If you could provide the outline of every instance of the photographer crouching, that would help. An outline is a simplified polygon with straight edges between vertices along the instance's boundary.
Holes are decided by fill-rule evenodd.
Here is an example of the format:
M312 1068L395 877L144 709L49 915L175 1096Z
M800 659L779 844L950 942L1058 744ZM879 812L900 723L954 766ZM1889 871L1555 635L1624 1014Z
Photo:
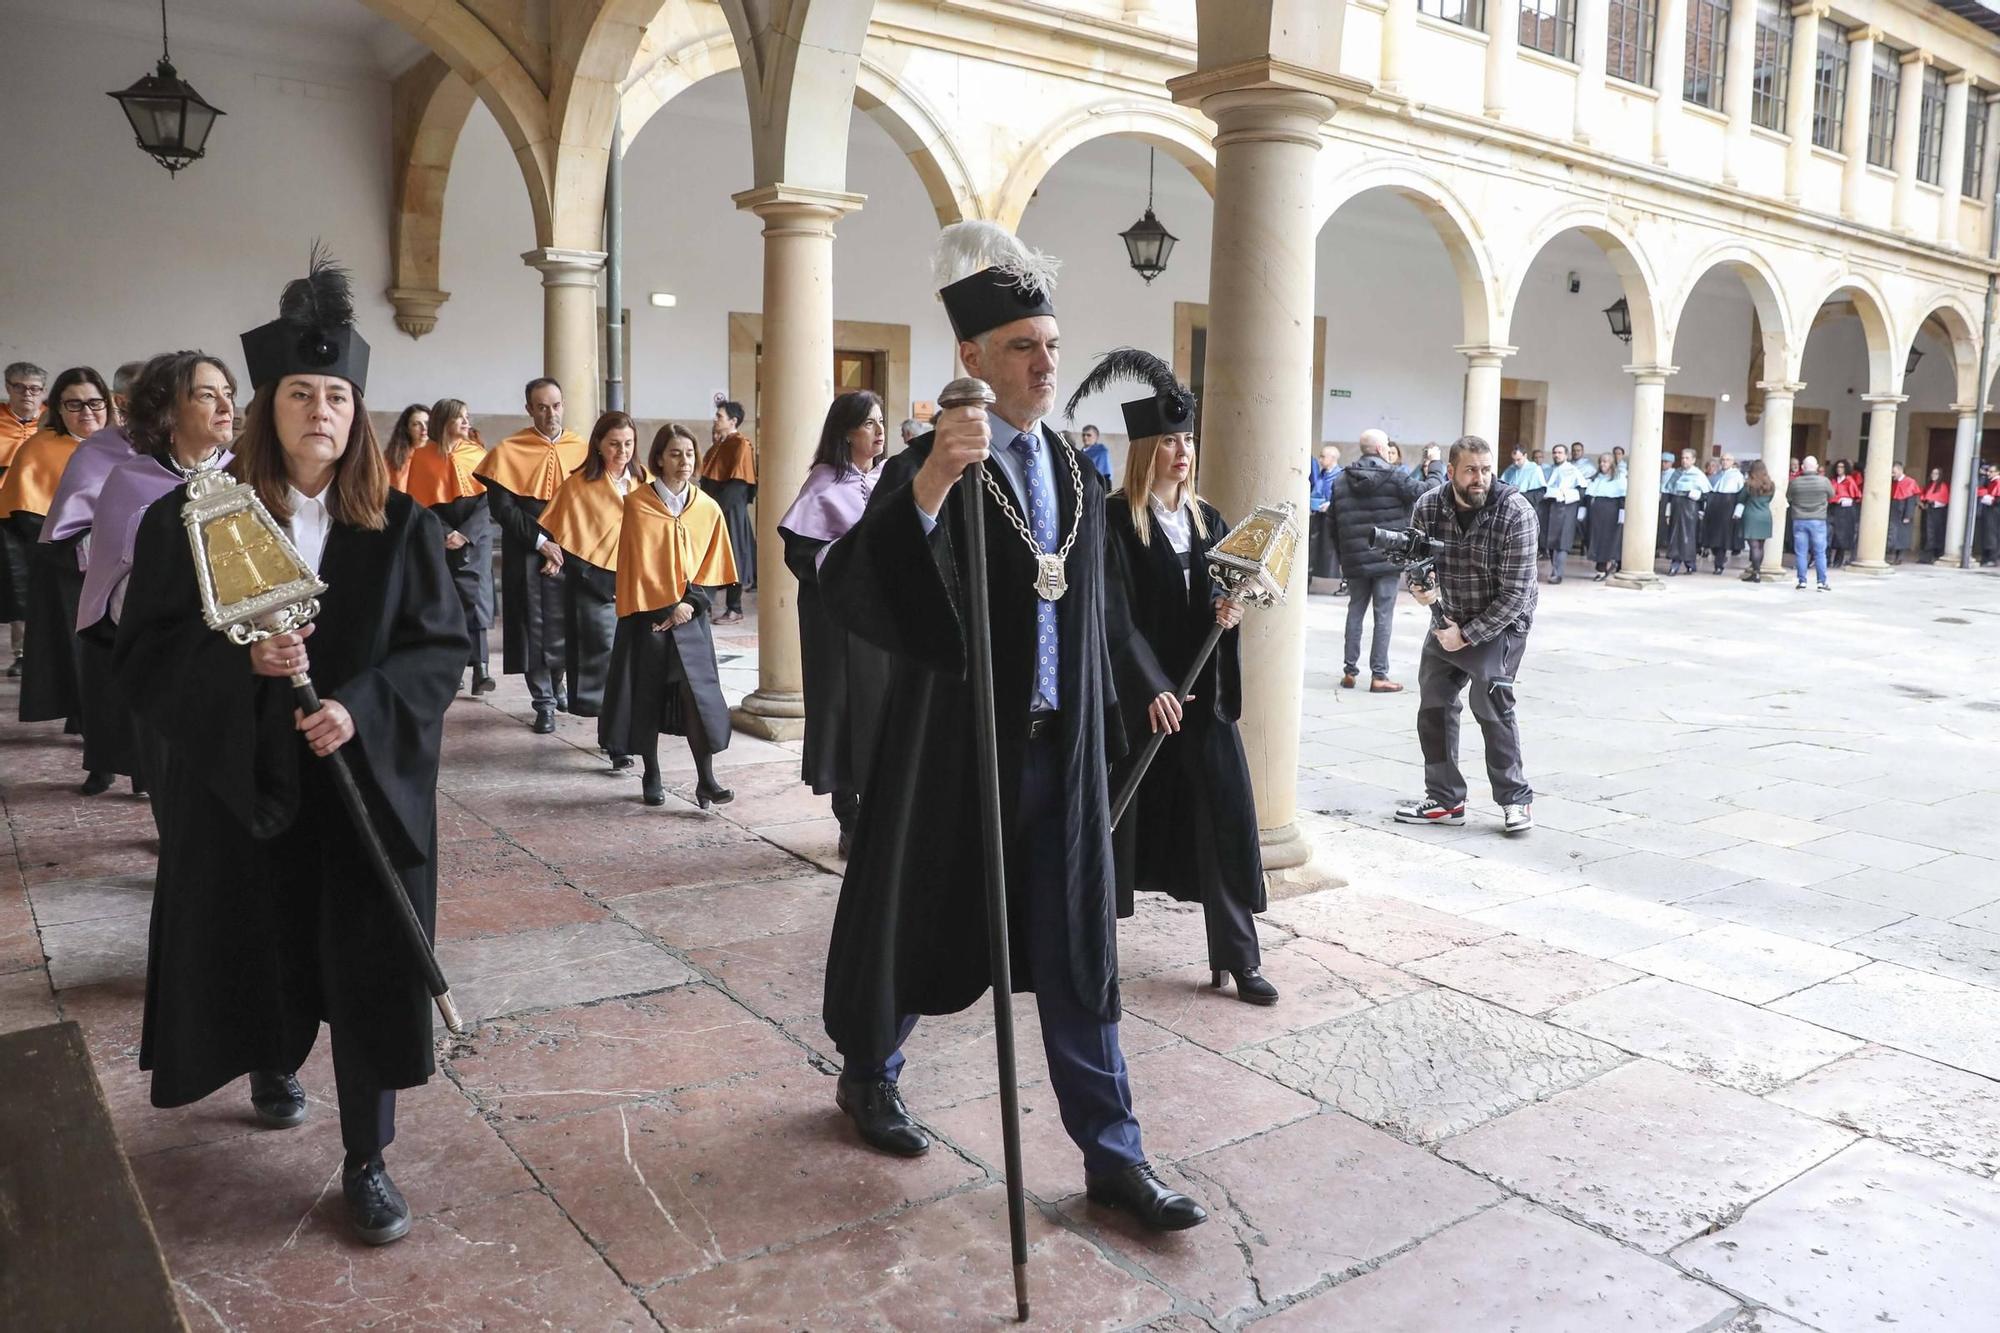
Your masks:
M1404 543L1434 562L1434 576L1420 567L1412 573L1412 593L1420 603L1432 608L1432 626L1420 658L1418 735L1425 763L1425 796L1396 808L1397 821L1418 824L1463 825L1467 787L1457 761L1461 692L1470 687L1471 707L1484 736L1487 769L1495 801L1502 807L1505 833L1512 836L1532 829L1532 791L1523 772L1513 689L1537 602L1537 522L1533 507L1517 489L1496 479L1492 446L1476 436L1463 436L1449 447L1448 484L1426 492L1415 502L1410 526L1429 541Z

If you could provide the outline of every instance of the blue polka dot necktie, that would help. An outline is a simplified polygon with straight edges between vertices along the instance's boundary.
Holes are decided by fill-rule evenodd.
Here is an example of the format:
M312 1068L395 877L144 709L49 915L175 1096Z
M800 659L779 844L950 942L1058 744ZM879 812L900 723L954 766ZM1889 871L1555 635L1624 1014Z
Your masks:
M1021 460L1027 493L1029 526L1038 547L1044 554L1056 550L1059 535L1054 500L1036 464L1042 442L1038 435L1023 432L1014 437L1010 447ZM1059 654L1056 604L1036 596L1037 640L1036 691L1041 703L1051 710L1059 707L1057 680Z

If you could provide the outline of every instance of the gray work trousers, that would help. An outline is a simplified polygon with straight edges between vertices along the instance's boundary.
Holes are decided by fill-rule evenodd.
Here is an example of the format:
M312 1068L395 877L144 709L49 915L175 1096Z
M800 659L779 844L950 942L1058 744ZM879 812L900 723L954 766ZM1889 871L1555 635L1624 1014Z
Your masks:
M1495 802L1502 805L1531 803L1533 794L1523 772L1513 684L1525 650L1526 632L1512 628L1493 639L1449 654L1427 631L1419 667L1418 736L1423 756L1427 797L1447 805L1463 804L1468 790L1457 761L1461 692L1470 688L1471 709L1483 733L1487 772Z

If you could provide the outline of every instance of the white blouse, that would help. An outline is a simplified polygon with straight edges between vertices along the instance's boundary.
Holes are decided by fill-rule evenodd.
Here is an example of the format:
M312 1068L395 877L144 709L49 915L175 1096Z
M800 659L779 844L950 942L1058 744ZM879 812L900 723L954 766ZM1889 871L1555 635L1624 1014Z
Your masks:
M1177 555L1185 556L1191 548L1190 516L1185 508L1169 510L1156 496L1150 498L1150 511L1155 524ZM1184 586L1191 586L1191 572L1183 563Z

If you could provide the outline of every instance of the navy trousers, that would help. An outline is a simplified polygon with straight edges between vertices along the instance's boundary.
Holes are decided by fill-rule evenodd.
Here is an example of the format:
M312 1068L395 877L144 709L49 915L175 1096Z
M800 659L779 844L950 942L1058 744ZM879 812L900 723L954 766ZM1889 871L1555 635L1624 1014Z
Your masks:
M1076 1001L1067 957L1062 826L1065 804L1057 741L1052 733L1029 743L1024 758L1019 819L1025 850L1018 878L1008 886L1025 903L1030 965L1051 1083L1066 1131L1082 1152L1087 1175L1108 1174L1145 1161L1116 1022L1103 1022ZM917 1022L915 1014L903 1017L896 1050L877 1060L864 1060L844 1051L847 1078L897 1080L905 1062L900 1048Z

